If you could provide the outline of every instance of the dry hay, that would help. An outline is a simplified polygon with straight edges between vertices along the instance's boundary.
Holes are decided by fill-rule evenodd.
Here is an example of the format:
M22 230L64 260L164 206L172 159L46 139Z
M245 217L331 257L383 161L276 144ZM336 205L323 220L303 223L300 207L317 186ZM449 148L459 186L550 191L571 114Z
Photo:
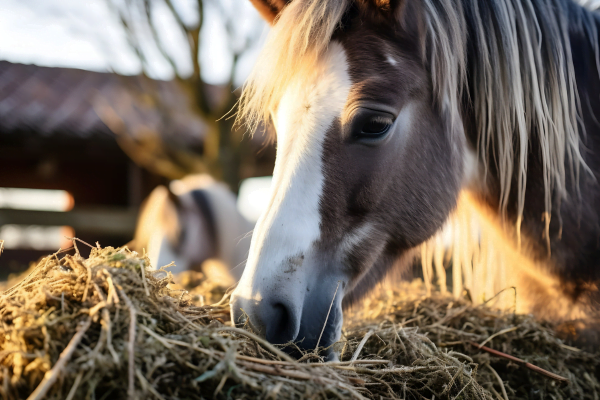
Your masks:
M551 328L528 317L509 315L447 298L422 298L418 289L412 290L414 297L402 299L395 293L381 291L366 302L366 308L353 313L345 330L341 362L320 364L317 355L307 354L303 363L299 363L252 333L229 325L227 298L211 306L193 304L190 294L169 288L173 277L166 270L151 271L148 260L127 249L95 248L87 260L77 253L60 257L56 254L43 258L24 280L0 296L0 392L5 399L78 399L161 398L166 399L323 398L474 399L515 398L599 398L599 356L569 348L556 338ZM467 340L482 342L494 335L486 344L517 356L571 379L569 385L535 374L464 344ZM360 314L369 310L369 320Z
M441 353L452 359L464 361L464 367L477 368L476 380L493 399L600 399L600 349L585 351L568 345L558 337L574 336L574 330L582 330L578 324L556 324L537 320L532 316L503 311L484 305L475 306L465 299L456 299L438 294L427 297L425 285L416 280L410 284L405 283L393 290L382 288L366 299L361 308L346 314L346 334L352 344L370 335L364 346L363 355L371 357L377 356L388 359L397 364L405 360L405 354L416 350L413 365L434 365L439 360L430 358L423 351L425 345L417 346L415 350L406 349L406 335L413 334L425 343L434 343ZM415 399L421 387L418 380L410 380L406 388ZM520 360L545 370L540 372L535 372L525 367ZM506 359L507 355L520 359L511 361ZM392 397L389 393L381 395Z

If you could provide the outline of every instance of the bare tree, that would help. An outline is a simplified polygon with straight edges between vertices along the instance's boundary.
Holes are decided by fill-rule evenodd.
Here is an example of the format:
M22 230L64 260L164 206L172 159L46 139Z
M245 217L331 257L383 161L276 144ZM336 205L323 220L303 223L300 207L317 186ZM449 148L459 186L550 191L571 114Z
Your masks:
M127 38L129 44L141 62L143 74L147 76L152 69L152 60L156 60L157 54L170 66L177 82L182 85L193 100L197 111L207 123L209 130L203 151L203 161L209 171L229 184L234 190L239 182L241 158L248 156L247 141L242 141L243 132L234 129L234 118L231 118L238 97L234 82L240 59L258 40L264 26L258 17L254 18L250 29L240 30L239 4L241 0L232 0L228 2L220 0L106 0L111 10L118 16ZM202 27L205 20L205 7L212 7L218 11L220 18L224 23L225 42L233 60L224 89L217 92L214 86L208 85L202 78L202 65L200 61ZM175 53L168 43L167 37L173 42L174 36L177 41L177 49L184 52L183 56ZM173 22L170 27L165 27L165 18L170 18Z

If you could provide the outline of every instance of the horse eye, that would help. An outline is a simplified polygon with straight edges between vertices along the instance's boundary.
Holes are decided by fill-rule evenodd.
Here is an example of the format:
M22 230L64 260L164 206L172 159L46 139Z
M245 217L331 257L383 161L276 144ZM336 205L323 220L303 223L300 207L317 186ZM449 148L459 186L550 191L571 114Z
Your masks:
M393 123L392 119L388 117L379 116L375 116L368 119L364 124L361 129L360 136L372 138L378 137L383 135L389 130Z

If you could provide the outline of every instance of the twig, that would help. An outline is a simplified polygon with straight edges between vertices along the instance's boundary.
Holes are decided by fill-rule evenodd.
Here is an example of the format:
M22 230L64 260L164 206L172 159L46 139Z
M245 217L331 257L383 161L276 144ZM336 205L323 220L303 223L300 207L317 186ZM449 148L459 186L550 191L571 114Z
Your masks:
M359 344L351 359L351 363L355 361L356 361L366 342L369 338L374 332L373 330L369 330L371 331L367 332Z
M127 296L123 290L119 289L119 291L129 309L130 317L129 333L128 344L128 376L129 380L128 385L128 399L134 399L135 391L135 348L136 324L137 315L133 304Z
M88 243L78 238L74 237L72 238L65 236L65 238L74 242L74 241L78 241L88 246L93 249L94 249L94 247Z
M372 371L373 373L378 375L390 373L399 375L413 373L418 371L427 370L432 370L431 366L403 366L401 367L391 368L375 370ZM438 369L444 369L444 366L439 366Z
M79 372L75 379L75 381L72 386L72 387L69 392L66 399L64 400L71 400L73 399L81 380L83 375L83 370Z
M136 369L136 375L140 381L142 385L146 387L147 390L151 392L154 396L160 400L164 400L164 396L163 398L160 393L156 391L156 390L145 378L138 369L137 371Z
M288 355L265 340L250 332L240 328L232 327L223 327L218 329L220 331L227 331L232 332L246 336L252 340L257 342L267 349L282 359L290 362L294 362L294 359Z
M507 287L503 289L498 292L493 296L489 299L482 303L484 304L481 305L486 305L490 302L496 298L504 292L508 290L514 290L515 300L516 298L516 294L517 288L514 286L510 286L512 287ZM515 302L516 304L516 299Z
M339 289L340 281L338 281L334 295L332 299L332 301L328 310L324 324L317 342L314 351L316 355L316 353L321 339L327 324L329 316L335 300L338 289Z
M103 273L106 274L106 279L108 286L108 291L107 295L108 303L109 305L114 303L117 304L119 303L119 299L116 293L116 289L111 275L109 271L105 269L104 268Z
M457 378L464 371L465 365L461 363L457 371L451 378L450 382L448 382L445 386L444 384L445 388L441 393L442 395L449 391L452 387ZM458 396L453 397L458 399ZM463 389L466 387L464 385Z
M79 259L81 256L77 246L76 242L74 238L70 238L66 236L64 236L67 240L71 240L73 245L73 247L75 250L75 254Z
M104 301L100 301L100 302L91 308L89 309L89 313L90 317L93 317L99 310L104 308L108 304Z
M560 347L564 348L564 349L575 352L581 352L582 350L562 343L558 343Z
M142 276L142 281L147 298L148 297L150 296L149 290L147 285L145 273L145 267L144 263L140 263L141 274Z
M489 390L495 395L498 400L504 400L503 396L495 389L493 385L491 386L489 386Z
M58 360L51 370L46 373L42 381L31 394L26 400L39 400L44 398L47 392L55 382L57 380L62 369L70 359L83 337L87 330L91 324L91 318L88 318L78 331L72 338L67 346L60 355Z
M472 377L467 383L454 398L456 399L460 398L460 394L462 394L462 392L466 390L466 389L474 380Z
M172 348L172 345L168 342L165 339L142 324L138 324L144 331L155 339L157 340L167 348Z
M225 304L229 299L231 295L231 292L226 292L223 296L220 301L216 303L211 305L211 307L218 307Z
M363 399L365 398L353 389L354 388L349 387L343 382L332 379L325 378L317 375L295 370L290 370L278 369L273 367L241 361L239 363L250 369L266 374L282 376L300 380L315 380L334 385L349 391L355 398Z
M349 361L320 363L302 364L294 360L292 361L282 361L261 359L254 357L237 354L236 357L236 361L239 360L257 363L267 365L272 365L296 367L298 366L307 367L322 367L343 368L351 364L382 365L387 364L391 361L385 360L357 360L353 362ZM188 343L172 339L161 337L160 342L164 344L166 348L171 348L170 344L172 344L192 349L208 355L213 355L215 354L222 355L226 354L223 351L215 350L210 351L202 348L196 347Z
M514 326L516 327L507 328L496 333L490 336L480 344L479 343L479 348L483 347L483 346L494 338L503 334L508 333L514 331L518 329L518 326Z
M83 303L86 300L90 283L92 279L92 274L91 269L90 267L86 265L87 273L88 276L87 277L86 283L83 294L81 302Z
M356 360L354 361L332 362L319 363L301 364L304 367L325 367L340 368L355 364L376 365L382 365L389 364L390 361L386 360ZM297 362L293 362L270 360L261 359L254 357L241 355L237 355L235 358L247 361L268 365L294 366L300 364Z
M230 372L226 372L222 377L214 392L213 397L214 398L216 398L224 386L227 380L230 376Z
M112 344L112 329L111 325L112 325L110 318L110 313L105 307L102 311L102 320L104 324L103 328L106 330L107 338L107 347L115 363L115 364L119 364L119 358Z
M503 358L507 359L516 363L522 365L531 370L537 373L558 381L568 383L569 379L548 371L525 361L514 356L490 348L485 346L481 346L475 342L471 341L466 341L471 345L479 349L487 352L493 355Z
M504 400L509 400L507 394L504 384L501 378L492 366L488 364L486 366L489 368L492 373L496 378L500 386Z
M314 378L313 375L306 372L296 370L282 369L277 368L244 361L239 361L240 364L250 369L257 371L274 375L290 377L291 378L303 380L310 380Z
M203 348L197 347L188 343L172 339L163 338L164 341L168 343L173 344L180 346L189 348L204 354L213 356L215 353L224 354L224 352L221 352L217 350L210 350L210 351Z

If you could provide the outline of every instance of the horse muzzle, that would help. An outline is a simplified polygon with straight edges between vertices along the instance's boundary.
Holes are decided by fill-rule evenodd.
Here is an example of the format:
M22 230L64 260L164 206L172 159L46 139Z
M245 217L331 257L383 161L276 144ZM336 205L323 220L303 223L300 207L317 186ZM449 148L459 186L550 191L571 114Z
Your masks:
M343 322L342 301L345 283L342 279L312 276L313 279L300 279L296 276L288 278L276 276L269 281L261 279L251 291L255 296L245 296L241 294L247 290L234 291L231 300L231 315L235 325L248 327L274 344L295 344L295 346L287 346L284 350L293 355L298 356L296 346L303 351L312 351L318 348L328 348L325 353L327 357L332 354L331 346L339 339ZM310 274L302 274L308 278Z

